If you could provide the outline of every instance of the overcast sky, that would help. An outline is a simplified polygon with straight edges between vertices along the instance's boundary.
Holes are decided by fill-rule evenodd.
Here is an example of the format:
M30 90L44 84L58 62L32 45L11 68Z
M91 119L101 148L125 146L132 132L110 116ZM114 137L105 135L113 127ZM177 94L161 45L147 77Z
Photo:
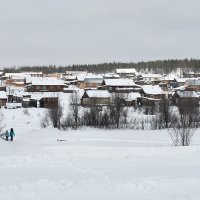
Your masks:
M54 64L58 65L81 64L86 64L118 61L125 62L132 62L145 61L159 59L184 58L199 58L200 48L200 0L0 0L0 66L39 65L45 65Z

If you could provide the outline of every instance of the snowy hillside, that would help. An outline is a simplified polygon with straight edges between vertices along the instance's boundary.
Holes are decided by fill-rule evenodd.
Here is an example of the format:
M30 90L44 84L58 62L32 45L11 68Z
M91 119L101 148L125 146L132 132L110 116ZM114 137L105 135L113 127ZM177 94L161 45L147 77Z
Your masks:
M191 147L173 147L166 131L156 131L114 130L110 131L91 129L85 129L77 131L70 131L62 132L57 129L49 128L44 129L40 128L40 120L43 114L43 109L34 109L29 109L29 115L24 114L23 109L3 109L5 129L14 128L16 135L13 142L0 139L0 199L5 200L42 200L46 199L51 200L64 200L68 199L73 200L151 200L149 199L158 200L176 200L185 199L196 200L200 198L200 193L199 189L200 185L200 139L198 130L193 138Z

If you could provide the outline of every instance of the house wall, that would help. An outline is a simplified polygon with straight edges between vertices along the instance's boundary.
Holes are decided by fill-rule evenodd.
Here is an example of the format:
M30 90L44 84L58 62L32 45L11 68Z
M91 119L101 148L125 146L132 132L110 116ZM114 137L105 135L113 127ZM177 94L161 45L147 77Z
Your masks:
M193 86L189 85L187 88L188 90L195 91L200 91L200 85Z
M109 105L110 103L110 98L83 98L82 101L82 105Z
M38 92L42 91L51 92L63 92L65 86L61 85L62 86L56 85L51 85L53 86L49 85L45 86L35 85L33 85L30 87L31 86L27 87L27 92Z
M56 98L42 98L40 101L40 107L44 108L48 108L55 107L56 106L57 108L58 104L58 97L54 97Z

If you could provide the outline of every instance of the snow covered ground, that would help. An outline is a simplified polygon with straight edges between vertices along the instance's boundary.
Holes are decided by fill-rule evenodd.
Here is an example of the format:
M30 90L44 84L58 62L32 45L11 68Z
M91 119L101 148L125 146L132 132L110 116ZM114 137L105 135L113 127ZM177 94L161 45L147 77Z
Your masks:
M39 125L43 110L35 108L36 109L29 109L29 115L24 114L22 109L1 109L5 117L5 128L9 128L13 127L16 134L13 143L0 139L0 199L5 200L56 200L124 200L195 200L200 199L200 137L197 130L190 147L173 147L169 137L166 131L149 131L117 130L109 131L93 129L85 129L77 131L70 131L62 132L52 128L41 129Z

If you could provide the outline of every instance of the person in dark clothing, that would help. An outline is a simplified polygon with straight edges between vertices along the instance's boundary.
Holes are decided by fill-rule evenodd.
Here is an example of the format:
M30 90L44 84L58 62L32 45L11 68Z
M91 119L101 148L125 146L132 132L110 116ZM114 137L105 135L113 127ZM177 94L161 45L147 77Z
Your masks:
M9 131L7 129L5 133L6 139L8 142L8 139L10 135L9 136Z
M11 137L10 141L13 141L13 138L15 135L13 128L11 128L10 133L10 137Z

